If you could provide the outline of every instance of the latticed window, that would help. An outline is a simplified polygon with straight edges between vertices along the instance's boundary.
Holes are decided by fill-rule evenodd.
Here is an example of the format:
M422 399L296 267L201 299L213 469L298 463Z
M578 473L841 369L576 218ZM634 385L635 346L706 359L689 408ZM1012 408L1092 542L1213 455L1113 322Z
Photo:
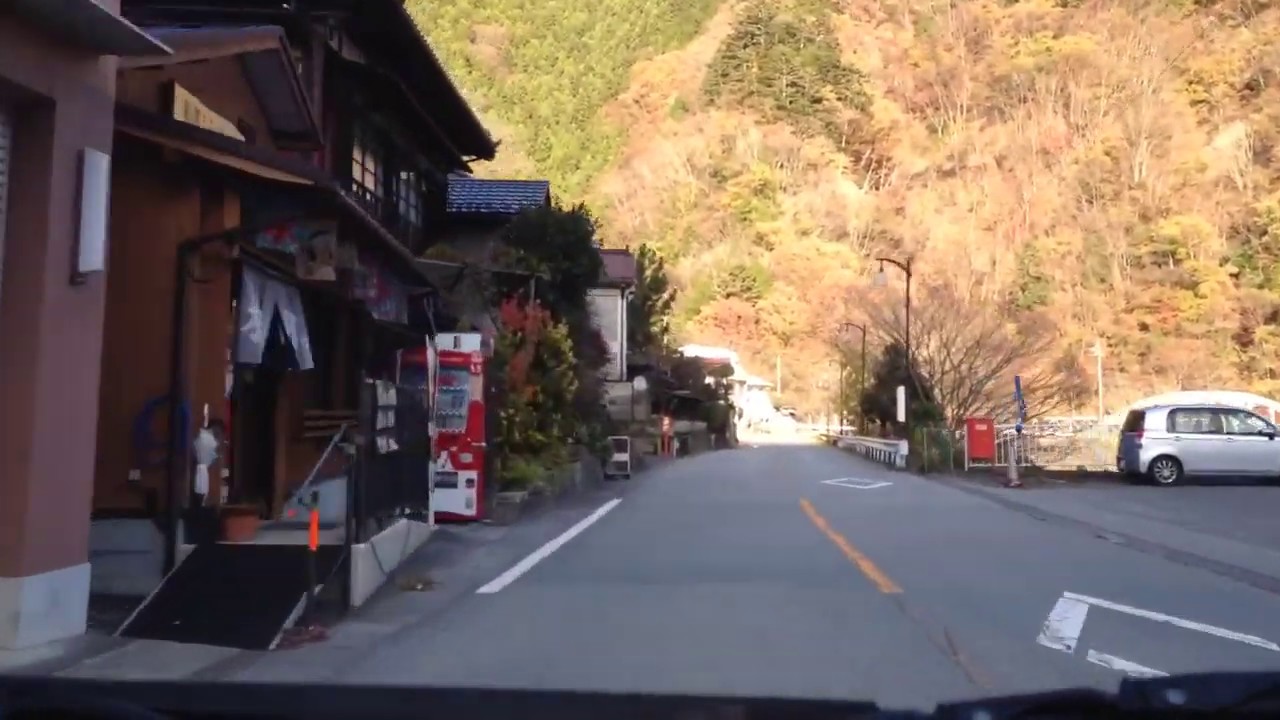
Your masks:
M421 227L423 219L423 210L422 185L420 176L418 172L409 170L398 172L396 194L398 215L402 223L415 228Z
M353 137L352 168L352 189L363 202L376 214L381 214L385 192L383 176L384 158L384 150L376 137L365 126L357 125Z

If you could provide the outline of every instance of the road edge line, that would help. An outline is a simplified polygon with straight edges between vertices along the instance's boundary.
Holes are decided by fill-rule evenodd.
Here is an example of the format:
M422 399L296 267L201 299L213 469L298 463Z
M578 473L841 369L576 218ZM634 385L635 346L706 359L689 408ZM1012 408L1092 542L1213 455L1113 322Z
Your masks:
M623 498L613 498L561 534L538 548L507 570L475 591L476 594L494 594L508 586L564 545L596 522L622 502Z

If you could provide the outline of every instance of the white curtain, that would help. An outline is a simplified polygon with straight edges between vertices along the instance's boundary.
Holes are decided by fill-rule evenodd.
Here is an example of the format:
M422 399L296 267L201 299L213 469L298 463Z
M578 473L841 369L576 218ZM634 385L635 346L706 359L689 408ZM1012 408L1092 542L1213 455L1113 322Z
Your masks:
M279 281L246 263L242 270L241 294L238 306L239 318L235 357L236 363L261 364L272 323L278 312L286 336L292 346L299 370L313 369L314 363L301 295L296 287Z

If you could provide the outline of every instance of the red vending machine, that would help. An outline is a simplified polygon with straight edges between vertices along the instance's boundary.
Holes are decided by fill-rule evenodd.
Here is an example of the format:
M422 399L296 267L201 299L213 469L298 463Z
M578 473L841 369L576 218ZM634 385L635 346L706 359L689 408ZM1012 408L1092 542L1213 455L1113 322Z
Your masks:
M483 518L484 498L486 437L484 379L486 364L481 333L440 333L436 338L438 361L436 414L437 433L435 487L435 518L442 521L460 521L477 520Z

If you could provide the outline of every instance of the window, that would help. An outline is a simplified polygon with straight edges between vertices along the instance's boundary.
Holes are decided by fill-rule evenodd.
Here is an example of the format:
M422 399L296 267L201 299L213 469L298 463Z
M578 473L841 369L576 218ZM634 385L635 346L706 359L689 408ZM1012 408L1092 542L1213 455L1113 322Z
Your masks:
M403 140L405 136L372 121L357 122L353 128L352 147L351 191L374 216L407 247L416 250L421 246L430 208L427 203L424 168L428 167L418 154L409 149L411 145Z
M1170 411L1169 428L1170 432L1193 434L1219 434L1223 432L1221 416L1214 410L1205 408L1185 408Z
M1236 435L1256 435L1263 432L1269 432L1273 430L1273 426L1262 418L1252 413L1242 410L1221 410L1226 433Z
M352 189L374 214L380 215L385 192L383 177L384 153L380 141L364 126L357 123L353 136L352 165Z
M1131 410L1126 417L1122 427L1121 432L1128 433L1140 432L1144 428L1146 413L1141 410Z
M396 191L396 207L400 225L412 237L416 237L418 229L423 226L423 200L422 185L419 173L413 170L402 170L397 174Z
M467 369L441 367L438 374L437 387L437 403L436 414L439 431L447 433L458 433L466 430L471 378Z

